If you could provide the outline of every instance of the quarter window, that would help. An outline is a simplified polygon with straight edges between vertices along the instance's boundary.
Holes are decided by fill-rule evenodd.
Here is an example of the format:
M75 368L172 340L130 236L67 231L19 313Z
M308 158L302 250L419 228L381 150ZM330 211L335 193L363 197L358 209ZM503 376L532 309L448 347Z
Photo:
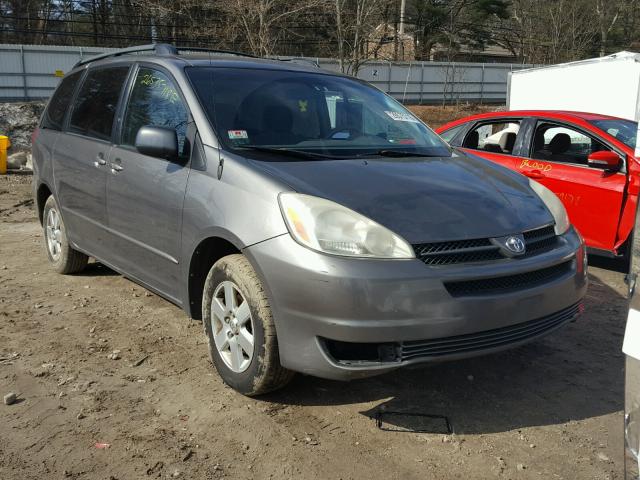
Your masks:
M112 128L119 98L126 79L129 67L122 67L104 68L90 70L82 86L75 102L70 124L70 130L90 137L106 140L111 138Z
M502 121L497 122L483 123L470 131L466 136L463 145L464 148L504 154L512 154L520 127L520 121Z
M577 130L555 124L540 122L536 129L532 149L532 158L541 160L584 165L588 165L588 156L593 152L605 150L611 150L601 142Z
M457 136L457 134L465 127L465 123L460 125L456 126L445 131L440 134L440 137L444 140L450 144L452 144L453 139Z
M77 84L83 72L77 72L65 78L64 78L49 102L41 126L48 129L58 130L62 129L65 116Z
M174 83L162 72L147 68L140 68L137 74L135 82L126 111L123 126L122 144L134 146L137 133L142 126L155 126L175 129L177 136L180 156L185 157L188 153L185 144L186 132L188 121L188 112Z

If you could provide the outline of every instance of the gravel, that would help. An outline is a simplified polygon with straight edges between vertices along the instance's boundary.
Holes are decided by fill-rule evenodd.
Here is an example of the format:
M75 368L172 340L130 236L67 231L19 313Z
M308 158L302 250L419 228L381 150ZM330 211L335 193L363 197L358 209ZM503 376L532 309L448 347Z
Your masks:
M11 142L12 146L9 152L11 154L20 151L31 149L31 135L38 123L41 114L45 106L45 102L27 102L25 103L0 103L0 135L8 136Z

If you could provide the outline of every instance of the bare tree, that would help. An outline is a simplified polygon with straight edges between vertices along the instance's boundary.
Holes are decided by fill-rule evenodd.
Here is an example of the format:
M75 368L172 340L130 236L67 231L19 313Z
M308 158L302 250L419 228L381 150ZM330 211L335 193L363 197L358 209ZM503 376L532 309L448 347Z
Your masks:
M488 45L502 45L521 61L529 63L554 63L607 54L614 49L638 48L640 41L640 0L406 0L405 32L401 35L399 25L401 0L183 0L171 2L164 0L0 0L0 40L5 43L43 43L82 45L127 46L154 41L251 52L257 55L296 55L338 57L342 72L356 74L370 57L394 60L415 54L416 59L471 60Z
M510 21L506 23L507 33L511 38L511 47L519 52L519 56L524 62L541 64L565 62L589 56L597 37L597 30L593 20L594 7L593 0L513 0Z
M631 2L623 0L599 0L595 0L595 11L597 16L600 38L600 48L599 53L601 57L606 55L607 43L609 35L616 24L624 7Z
M373 49L367 48L372 39L373 32L382 24L385 31L388 27L391 11L390 7L396 3L392 0L335 0L334 6L335 10L335 31L337 44L339 65L342 72L356 75L363 63L369 58L375 55L376 51L382 45L378 43Z
M247 42L252 53L256 55L272 55L277 44L286 30L285 20L291 17L302 15L306 11L318 5L321 0L299 0L295 1L279 0L230 0L226 6L230 18L235 18L241 26Z

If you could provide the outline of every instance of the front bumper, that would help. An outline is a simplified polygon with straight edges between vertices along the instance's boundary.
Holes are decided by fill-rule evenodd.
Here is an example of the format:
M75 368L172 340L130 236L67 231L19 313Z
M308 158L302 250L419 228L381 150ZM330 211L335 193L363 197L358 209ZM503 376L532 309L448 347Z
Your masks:
M496 351L524 343L551 331L574 318L580 310L580 302L586 292L587 278L583 260L584 250L580 237L572 229L561 237L557 248L528 258L473 264L427 266L419 260L381 260L346 258L320 254L299 245L288 234L248 247L245 252L261 275L268 290L278 336L281 362L285 368L320 377L344 380L374 375L414 363L455 359ZM514 278L536 271L556 271L560 265L563 269L549 279L525 288L500 291L450 290L446 285L489 280L504 277ZM442 348L443 342L453 344L455 348ZM498 342L486 341L499 336Z

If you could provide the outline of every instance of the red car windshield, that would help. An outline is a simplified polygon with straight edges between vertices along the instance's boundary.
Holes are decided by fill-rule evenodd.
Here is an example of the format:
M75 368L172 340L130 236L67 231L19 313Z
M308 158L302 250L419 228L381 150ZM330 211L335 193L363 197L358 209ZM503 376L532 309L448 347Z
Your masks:
M629 120L615 119L609 119L605 120L593 120L589 122L611 135L635 151L637 137L638 123Z

